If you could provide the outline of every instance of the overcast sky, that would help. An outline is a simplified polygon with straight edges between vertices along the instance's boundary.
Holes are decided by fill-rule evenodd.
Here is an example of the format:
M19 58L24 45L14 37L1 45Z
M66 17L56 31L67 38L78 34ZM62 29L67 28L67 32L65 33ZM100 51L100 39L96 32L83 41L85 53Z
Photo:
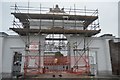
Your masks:
M114 36L118 36L118 0L105 0L107 1L99 0L88 0L90 1L84 0L84 3L83 0L70 0L69 2L64 0L51 0L53 1L49 0L44 1L42 0L37 1L39 0L36 1L38 2L33 3L33 0L29 0L29 3L30 1L30 6L40 7L39 6L41 2L41 4L42 6L47 7L53 7L53 5L58 4L60 8L64 7L66 8L70 8L70 5L73 9L74 7L74 3L76 6L76 8L84 8L86 6L87 9L98 9L99 11L99 17L100 27L102 31L101 32L99 35L106 34L113 34ZM10 13L11 13L10 6L14 5L14 1L15 1L17 0L12 0L11 2L11 0L8 2L7 0L3 0L5 1L0 2L0 31L5 31L3 32L11 33L11 31L9 29L10 26L12 26L12 17ZM23 1L25 1L25 0L21 0L21 2L16 1L18 2L17 3L18 5L27 6L27 3ZM26 0L27 2L28 0Z

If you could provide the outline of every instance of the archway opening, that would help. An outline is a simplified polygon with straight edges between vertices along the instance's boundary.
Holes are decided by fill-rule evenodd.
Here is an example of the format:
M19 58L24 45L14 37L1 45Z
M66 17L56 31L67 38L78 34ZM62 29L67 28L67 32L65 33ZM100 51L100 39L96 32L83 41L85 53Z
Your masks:
M69 44L66 37L62 34L50 34L46 36L45 41L45 45L44 60L44 65L46 72L54 72L58 71L59 72L63 72L64 70L64 72L69 70L70 68L70 57L69 48Z

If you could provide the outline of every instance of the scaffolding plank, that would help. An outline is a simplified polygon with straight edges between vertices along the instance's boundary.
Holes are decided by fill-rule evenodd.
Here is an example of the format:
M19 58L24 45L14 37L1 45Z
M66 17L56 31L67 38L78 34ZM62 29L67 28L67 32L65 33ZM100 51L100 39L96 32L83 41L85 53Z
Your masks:
M57 34L77 34L86 35L84 36L89 37L97 34L100 33L101 29L99 30L84 30L70 29L34 29L20 28L9 28L14 31L20 35L24 36L29 33L33 34L34 33L39 33L39 31L42 35L42 33L45 34L54 34L52 33Z
M64 15L58 14L42 14L28 13L10 13L12 14L22 22L24 26L28 26L29 25L24 23L29 21L25 21L28 19L38 19L51 20L70 20L83 21L84 23L84 27L87 28L87 26L88 26L94 21L99 18L97 17L99 16L94 16L80 15L76 15L62 14ZM64 16L67 16L67 18L64 18Z
M58 40L58 41L60 40L64 41L62 40L68 40L65 38L45 38L45 40Z
M28 13L30 14L26 13L10 13L13 14L16 18L20 19L20 18L24 19L22 18L27 19L50 19L54 20L52 19L57 20L63 20L64 18L62 17L67 16L68 16L68 20L75 20L86 21L84 20L89 21L93 21L99 18L97 17L99 16L94 16L80 15L71 15L63 14L65 15L57 14L38 14Z

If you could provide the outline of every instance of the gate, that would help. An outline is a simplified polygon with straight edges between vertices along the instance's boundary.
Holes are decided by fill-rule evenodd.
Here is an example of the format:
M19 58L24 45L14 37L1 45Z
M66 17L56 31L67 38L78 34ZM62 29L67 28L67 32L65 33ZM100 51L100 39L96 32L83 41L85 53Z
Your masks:
M30 57L30 55L28 56L23 57L25 58L24 69L24 74L27 75L34 75L39 74L50 73L63 72L67 73L68 71L68 73L79 74L89 74L90 70L90 64L88 63L88 59L90 58L83 56L83 60L82 58L81 60L79 56L68 56L70 57L66 56L57 57L53 56L40 56L36 55L38 56L31 55ZM77 65L73 65L72 67L71 63L73 62L74 64L77 63Z
M64 56L60 57L46 56L44 58L44 65L45 71L46 73L55 72L68 72L70 69L70 57Z
M30 56L24 56L25 61L24 64L24 75L33 75L47 73L62 72L69 72L70 70L70 57L64 56L60 57L50 56L41 56L35 55L37 56L33 55L28 55ZM43 60L43 62L44 68L41 63L42 63ZM43 59L42 61L40 60Z

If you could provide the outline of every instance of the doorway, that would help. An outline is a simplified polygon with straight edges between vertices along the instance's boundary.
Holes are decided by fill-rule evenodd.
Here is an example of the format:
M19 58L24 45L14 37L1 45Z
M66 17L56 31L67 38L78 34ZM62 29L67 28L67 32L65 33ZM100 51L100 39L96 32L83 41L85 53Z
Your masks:
M22 61L22 53L18 52L14 52L13 61L12 72L12 76L17 76L21 75L21 67L22 63L21 65Z

